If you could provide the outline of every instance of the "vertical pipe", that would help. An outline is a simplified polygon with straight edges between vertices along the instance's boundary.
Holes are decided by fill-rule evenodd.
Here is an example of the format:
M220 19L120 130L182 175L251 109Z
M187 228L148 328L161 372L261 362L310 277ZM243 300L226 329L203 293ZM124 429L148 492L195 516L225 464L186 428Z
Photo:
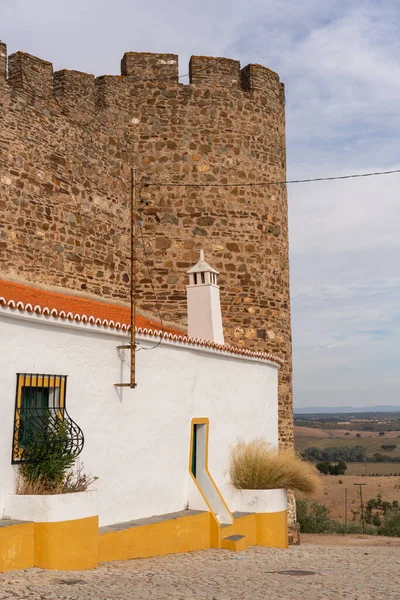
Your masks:
M361 508L361 512L362 530L363 534L365 533L364 516L364 508L362 494L362 486L360 483L360 494Z
M136 190L136 169L131 167L131 365L130 386L132 389L136 387L135 373L136 367L135 358L136 360L135 351L136 346L135 333L136 299L136 279L137 275L136 262L136 211L137 207Z

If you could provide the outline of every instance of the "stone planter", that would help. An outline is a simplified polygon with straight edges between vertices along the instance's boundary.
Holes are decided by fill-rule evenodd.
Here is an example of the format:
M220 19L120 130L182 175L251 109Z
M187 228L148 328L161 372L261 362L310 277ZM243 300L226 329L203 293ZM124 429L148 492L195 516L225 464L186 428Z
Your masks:
M97 490L66 494L46 495L19 495L9 494L6 500L4 515L10 519L35 523L34 563L37 567L56 570L89 569L97 565L98 561L98 501Z
M236 490L235 494L236 506L236 512L255 513L257 532L257 545L271 547L288 548L287 501L287 489L271 489L269 490Z

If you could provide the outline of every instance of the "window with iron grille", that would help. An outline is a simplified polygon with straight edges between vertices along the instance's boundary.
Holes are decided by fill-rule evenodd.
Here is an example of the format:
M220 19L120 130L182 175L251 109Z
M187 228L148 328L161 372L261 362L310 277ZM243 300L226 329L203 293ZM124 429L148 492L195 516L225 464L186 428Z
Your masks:
M34 448L42 455L52 450L47 441L51 439L49 432L57 430L62 422L65 440L63 452L76 455L82 451L84 439L82 430L69 416L66 410L66 393L67 375L34 374L18 373L17 378L16 397L12 459L13 464L24 461L24 450Z

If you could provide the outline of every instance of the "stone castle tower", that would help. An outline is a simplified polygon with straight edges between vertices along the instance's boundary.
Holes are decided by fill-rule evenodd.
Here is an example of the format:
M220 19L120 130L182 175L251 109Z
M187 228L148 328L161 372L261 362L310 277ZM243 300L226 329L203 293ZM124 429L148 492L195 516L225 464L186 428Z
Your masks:
M226 343L270 350L286 360L280 374L280 440L283 447L293 446L287 197L285 185L257 186L239 184L286 180L284 88L277 74L257 63L240 69L239 61L199 56L190 58L189 84L179 83L177 55L126 52L121 63L121 76L95 76L77 71L54 71L51 63L19 51L7 58L6 45L0 43L0 276L123 302L129 302L130 168L136 167L143 234L138 236L138 308L156 314L157 302L164 320L186 325L186 273L203 249L221 275L219 281ZM209 185L184 187L176 183Z

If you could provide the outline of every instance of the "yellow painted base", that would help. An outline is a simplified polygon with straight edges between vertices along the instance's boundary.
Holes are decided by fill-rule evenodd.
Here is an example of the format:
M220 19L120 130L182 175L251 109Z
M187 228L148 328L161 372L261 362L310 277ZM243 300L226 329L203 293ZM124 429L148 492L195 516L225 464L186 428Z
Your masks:
M52 523L26 523L0 528L0 572L11 570L25 569L34 566L46 569L61 570L81 570L94 568L100 562L150 557L213 548L223 548L233 550L242 550L252 545L282 548L288 548L287 519L287 511L273 513L252 514L235 519L231 526L221 528L213 513L207 512L131 527L126 529L99 534L97 517ZM245 536L234 543L224 539L233 535Z
M239 539L235 540L236 539L222 539L221 546L222 549L224 549L232 551L242 551L247 549L248 545L246 541L246 537L244 536Z
M0 528L0 572L15 570L26 569L34 566L34 545L35 523L24 523L22 524L10 525Z
M246 546L256 545L257 533L257 527L256 514L249 514L235 519L231 526L225 527L221 529L221 537L222 539L229 536L236 535L244 535L246 540Z
M90 569L98 565L98 516L69 521L35 524L35 545L34 560L35 566L46 569L61 570L81 570Z
M281 511L283 512L267 513L260 513L256 514L257 532L256 544L262 546L280 548L288 548L288 536L287 511Z
M193 551L210 548L211 513L206 512L200 514L129 528L125 530L105 533L100 535L99 542L99 562L158 556L163 556L167 554Z

